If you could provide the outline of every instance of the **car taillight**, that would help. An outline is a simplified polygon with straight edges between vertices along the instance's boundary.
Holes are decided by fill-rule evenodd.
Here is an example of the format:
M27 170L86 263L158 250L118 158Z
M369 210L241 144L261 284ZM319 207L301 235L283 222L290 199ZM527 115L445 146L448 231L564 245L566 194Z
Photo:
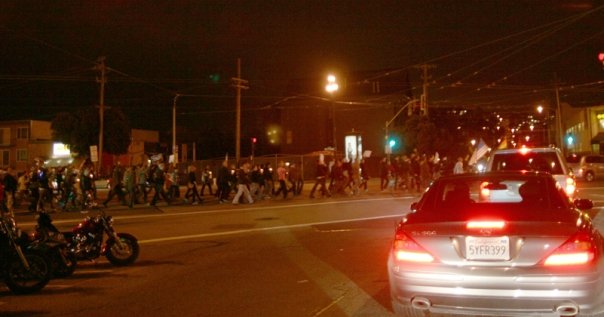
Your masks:
M576 189L576 184L574 179L570 177L567 177L566 180L566 185L565 190L567 195L571 196L575 193Z
M434 257L412 239L403 233L397 233L393 245L393 250L395 259L399 261L421 262L425 263L434 262Z
M590 263L595 257L596 248L589 234L585 233L578 233L559 247L543 261L545 266L557 266L580 265Z

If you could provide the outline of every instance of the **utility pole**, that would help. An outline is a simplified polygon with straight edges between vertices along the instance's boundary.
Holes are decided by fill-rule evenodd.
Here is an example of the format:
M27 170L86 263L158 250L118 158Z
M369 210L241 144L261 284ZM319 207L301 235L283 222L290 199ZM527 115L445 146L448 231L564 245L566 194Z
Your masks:
M428 116L428 91L429 81L432 77L428 75L428 70L431 69L436 68L436 65L430 64L423 64L415 66L415 68L421 69L422 73L422 78L423 82L422 86L423 88L422 95L420 99L420 114Z
M564 144L564 132L562 126L562 121L561 117L562 117L560 100L559 89L559 80L556 73L555 75L554 73L555 79L555 83L556 109L556 121L558 136L559 147L563 154L566 155L566 152Z
M237 60L237 78L231 78L233 83L232 86L236 88L236 141L236 150L235 156L237 164L239 164L240 157L241 135L241 89L249 89L248 81L241 78L241 60L239 57Z
M173 99L172 116L172 145L173 163L176 164L178 163L178 146L176 142L176 107L178 98L182 95L176 94Z
M100 175L102 170L103 141L104 127L104 113L105 107L104 100L106 77L106 70L107 72L105 61L106 58L103 56L98 58L97 63L96 70L100 70L100 78L97 78L97 82L100 84L99 103L99 143L97 155L97 175Z

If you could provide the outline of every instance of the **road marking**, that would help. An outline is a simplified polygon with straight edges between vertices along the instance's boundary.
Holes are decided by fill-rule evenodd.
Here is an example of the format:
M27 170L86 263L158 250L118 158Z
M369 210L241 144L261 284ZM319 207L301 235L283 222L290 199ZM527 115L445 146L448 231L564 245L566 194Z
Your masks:
M395 215L390 215L371 217L349 219L341 220L318 222L300 224L258 228L210 233L206 233L190 235L176 236L162 238L139 240L139 244L147 244L171 241L185 240L189 239L213 237L220 236L241 234L257 232L263 232L287 229L299 228L320 225L343 223L349 222L377 220L391 218L402 218L404 214L397 214Z
M336 201L332 201L316 203L291 204L287 205L267 206L262 206L246 208L240 208L217 209L197 211L167 213L155 214L131 215L121 216L113 216L113 220L122 220L146 218L184 216L193 215L218 213L239 212L244 212L262 210L290 208L301 208L310 206L327 205L350 203L363 203L379 201L391 200L395 199L396 200L400 199L404 200L418 198L413 196L400 196L402 197L391 198L380 198L356 200ZM82 221L79 219L65 219L61 220L53 220L53 224L67 224ZM36 222L23 222L19 225L28 226L36 225Z
M333 301L328 305L322 309L320 310L315 314L314 313L314 317L316 317L322 314L326 311L330 309L331 307L335 305L345 297L343 295Z

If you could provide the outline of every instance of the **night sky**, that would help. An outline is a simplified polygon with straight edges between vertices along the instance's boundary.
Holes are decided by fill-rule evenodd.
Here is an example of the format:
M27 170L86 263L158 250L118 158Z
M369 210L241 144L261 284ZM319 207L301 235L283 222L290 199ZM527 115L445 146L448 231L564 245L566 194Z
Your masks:
M537 102L542 95L534 93L551 88L556 73L563 88L564 101L580 106L604 103L604 72L597 60L597 53L604 50L604 0L544 1L537 0L363 1L170 1L103 0L99 1L1 1L0 6L0 103L4 119L52 119L55 113L98 104L98 85L95 81L94 60L104 55L111 70L107 87L107 104L126 109L134 127L167 127L174 92L196 95L182 100L179 115L203 121L210 116L233 117L234 89L229 86L229 79L236 76L236 59L241 57L243 77L249 80L251 88L244 93L244 105L250 109L265 106L285 96L285 88L290 80L316 78L321 81L328 72L334 71L342 76L350 72L373 71L379 76L386 76L386 70L407 71L415 88L421 85L419 71L411 66L423 63L432 63L431 103L437 106L485 105L495 103L521 105ZM317 94L316 90L299 93Z

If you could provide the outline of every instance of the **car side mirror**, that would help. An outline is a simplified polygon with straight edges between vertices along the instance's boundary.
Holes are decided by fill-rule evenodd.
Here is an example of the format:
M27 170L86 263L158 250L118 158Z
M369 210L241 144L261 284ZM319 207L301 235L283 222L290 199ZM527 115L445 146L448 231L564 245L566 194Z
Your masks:
M587 199L575 199L574 202L575 207L582 211L589 210L593 208L593 203L591 200Z

